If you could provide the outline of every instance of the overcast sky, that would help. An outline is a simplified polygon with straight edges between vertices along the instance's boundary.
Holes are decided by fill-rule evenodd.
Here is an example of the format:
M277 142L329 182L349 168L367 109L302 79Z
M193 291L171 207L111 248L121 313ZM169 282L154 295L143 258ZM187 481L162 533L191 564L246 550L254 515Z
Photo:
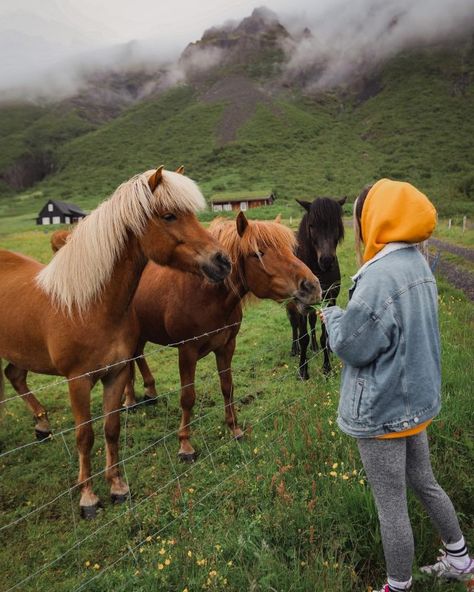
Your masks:
M169 61L175 59L188 43L200 38L204 30L214 25L220 25L229 20L240 20L262 4L276 12L285 25L297 22L302 26L309 25L317 38L309 47L303 46L293 59L297 67L307 58L313 59L315 52L329 53L340 61L363 45L380 44L379 33L385 31L387 18L395 14L403 14L403 34L396 33L397 39L391 39L391 46L396 47L417 33L423 37L455 31L468 22L474 22L474 0L0 0L0 93L9 88L40 83L45 87L74 81L77 76L77 64L120 64L120 54L114 53L113 48L133 40L141 41L139 51L153 60ZM75 57L76 66L68 66Z

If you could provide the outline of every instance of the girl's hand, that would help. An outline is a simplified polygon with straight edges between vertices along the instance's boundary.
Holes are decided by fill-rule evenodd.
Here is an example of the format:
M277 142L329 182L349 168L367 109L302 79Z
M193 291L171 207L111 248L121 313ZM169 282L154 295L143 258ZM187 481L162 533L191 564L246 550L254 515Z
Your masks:
M324 313L324 309L319 309L317 312L317 314L322 323L325 323Z

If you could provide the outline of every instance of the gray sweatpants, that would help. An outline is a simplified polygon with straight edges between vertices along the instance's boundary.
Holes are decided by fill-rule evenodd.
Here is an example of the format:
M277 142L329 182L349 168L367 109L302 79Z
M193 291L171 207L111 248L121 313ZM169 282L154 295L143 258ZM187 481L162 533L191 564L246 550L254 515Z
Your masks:
M408 514L406 485L409 485L423 504L439 534L444 542L449 544L460 540L462 535L456 514L450 499L437 482L432 471L427 434L425 430L414 436L392 439L358 438L358 445L361 457L376 503L380 523L383 546L388 576L399 581L407 581L411 577L414 554L414 546L413 535Z

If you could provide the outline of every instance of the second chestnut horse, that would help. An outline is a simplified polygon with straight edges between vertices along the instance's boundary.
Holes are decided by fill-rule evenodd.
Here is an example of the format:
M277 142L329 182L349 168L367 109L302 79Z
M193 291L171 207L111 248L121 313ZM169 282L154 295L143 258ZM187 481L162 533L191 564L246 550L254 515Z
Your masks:
M163 345L184 341L179 347L179 367L181 383L181 397L182 417L178 435L180 443L179 456L182 460L193 461L196 455L190 441L190 421L196 395L194 383L197 361L214 351L225 407L225 421L235 438L241 438L243 433L238 424L233 402L233 384L231 366L242 316L242 300L250 294L280 302L291 299L303 310L320 299L321 289L318 280L304 263L294 255L295 238L291 230L277 222L248 221L242 211L235 221L215 220L208 229L232 257L232 270L230 276L222 284L210 284L191 274L159 266L150 262L145 269L134 299L134 305L140 328L140 339L137 355L142 354L147 341ZM145 358L140 358L137 363L144 379L145 398L157 398L155 382ZM125 405L132 407L136 402L132 383L126 389ZM206 332L212 334L193 340Z

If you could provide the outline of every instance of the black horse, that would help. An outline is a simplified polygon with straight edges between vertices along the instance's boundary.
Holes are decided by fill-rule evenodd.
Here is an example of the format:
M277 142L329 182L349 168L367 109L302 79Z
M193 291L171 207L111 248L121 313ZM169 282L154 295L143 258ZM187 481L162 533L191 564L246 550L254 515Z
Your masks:
M338 245L344 237L344 227L342 219L343 212L342 208L347 198L337 200L325 197L318 197L312 202L296 200L306 211L300 223L297 235L298 245L296 254L311 270L318 277L322 289L323 303L331 306L335 305L340 289L341 276L336 251ZM305 315L298 312L294 304L288 303L287 311L292 328L293 337L291 355L295 356L300 354L299 374L303 380L309 379L307 356L307 350L311 335L311 349L317 352L316 329L316 314L314 310ZM331 369L329 354L329 344L326 348L327 338L327 332L323 324L320 344L324 354L323 371L328 374ZM307 318L310 325L310 336L307 330Z

